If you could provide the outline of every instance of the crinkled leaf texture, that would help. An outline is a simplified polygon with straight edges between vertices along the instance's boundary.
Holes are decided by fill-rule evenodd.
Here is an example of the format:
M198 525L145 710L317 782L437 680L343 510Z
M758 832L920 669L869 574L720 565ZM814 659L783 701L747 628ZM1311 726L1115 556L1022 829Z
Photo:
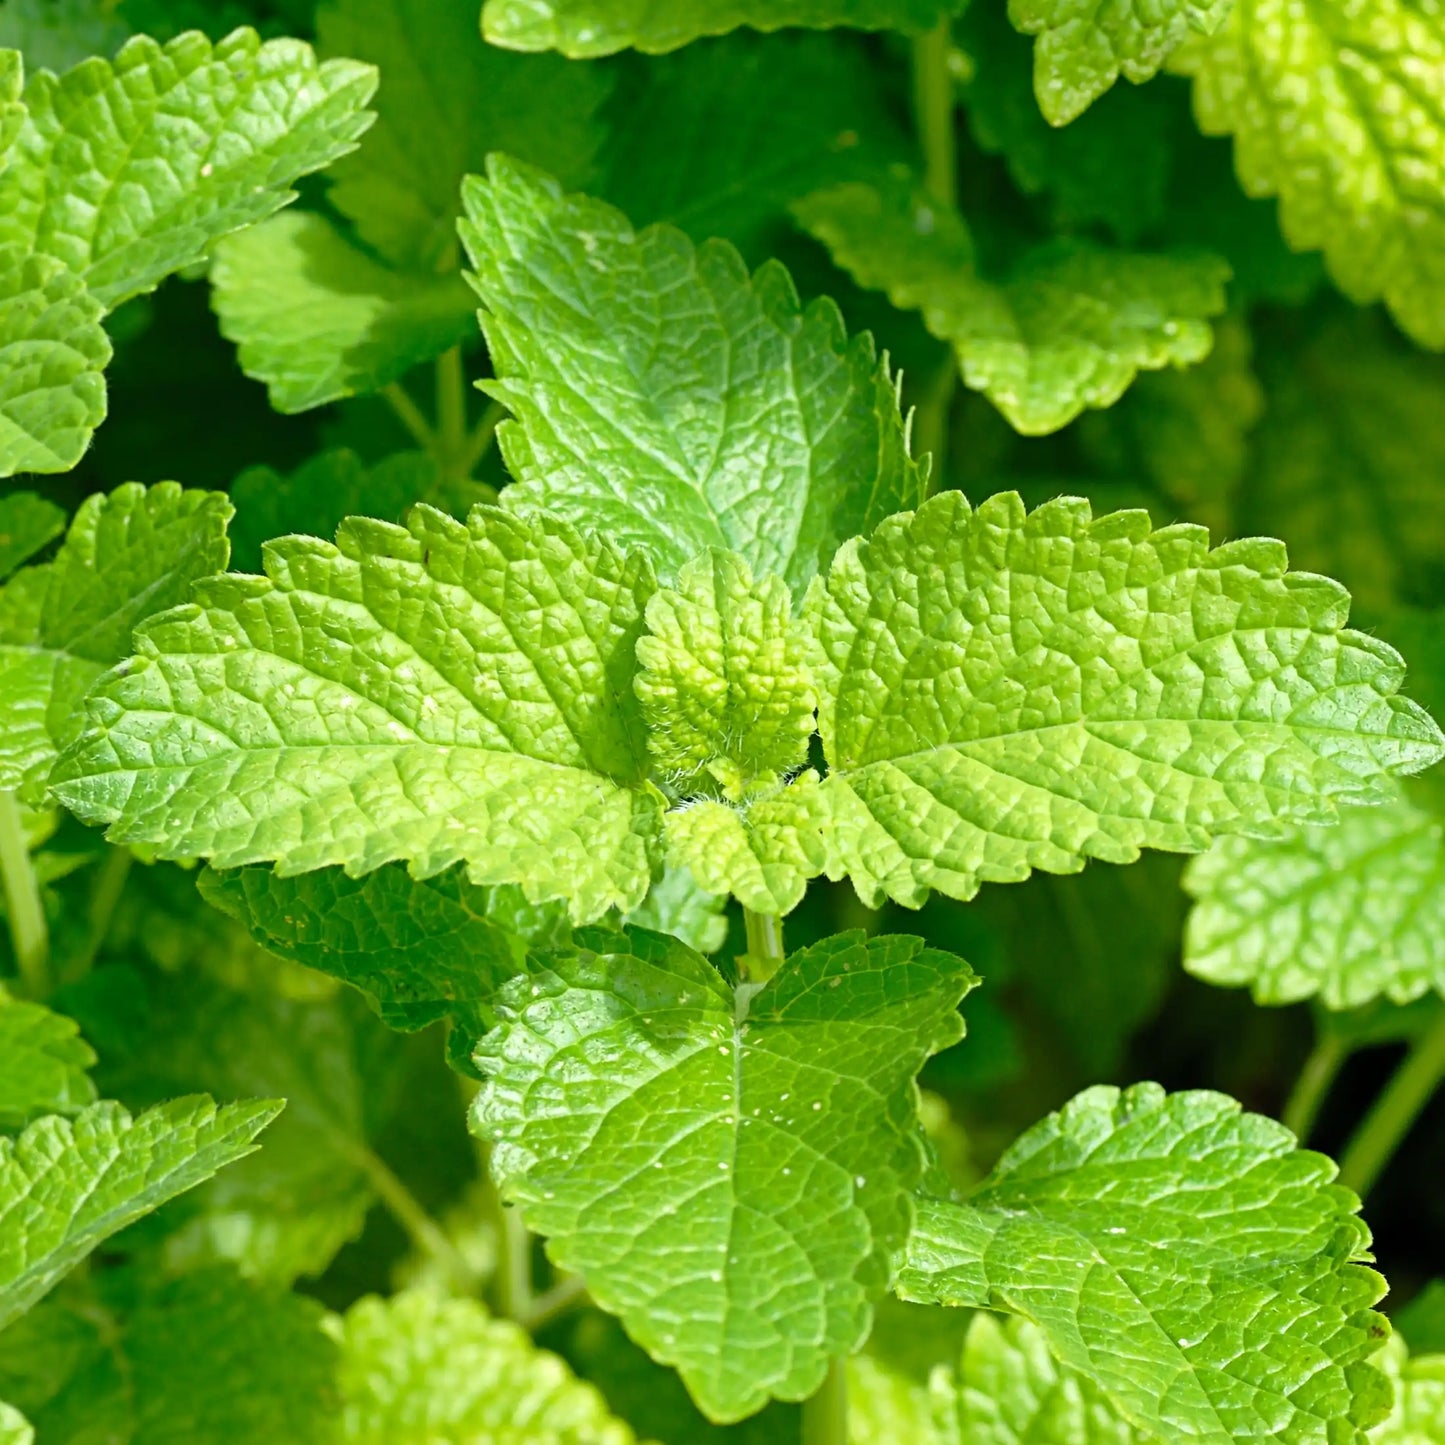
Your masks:
M10 999L0 990L0 1129L21 1127L40 1114L74 1114L95 1100L96 1091L87 1071L97 1061L94 1052L80 1036L77 1024L37 1003Z
M1236 165L1243 188L1252 196L1279 196L1283 235L1296 250L1322 249L1333 279L1351 299L1361 304L1383 298L1401 327L1423 346L1445 349L1445 108L1445 17L1437 6L1417 0L1373 0L1368 6L1334 0L1308 5L1266 0L1239 4L1216 35L1187 43L1176 55L1172 67L1194 78L1194 114L1206 134L1236 136Z
M1234 0L1163 0L1163 4L1132 0L1119 4L1096 0L1009 0L1009 18L1018 30L1038 37L1035 48L1034 88L1041 110L1052 125L1067 125L1116 82L1121 74L1136 85L1152 78L1190 30L1210 35L1227 16Z
M757 576L777 574L797 591L827 562L837 545L922 495L922 473L910 456L894 383L867 333L849 339L836 306L824 299L802 307L787 271L771 261L750 276L734 248L717 240L698 247L672 226L635 231L620 213L599 201L571 194L530 166L493 156L485 178L467 178L463 233L497 378L482 385L516 417L498 428L499 444L517 484L503 494L508 507L546 507L650 554L664 582L707 547L737 550Z
M198 587L196 605L174 610L140 629L135 660L110 675L91 701L91 725L57 769L58 794L87 821L111 823L114 840L155 844L166 857L205 856L219 868L274 861L283 875L339 864L358 876L392 860L406 860L420 879L464 861L476 883L520 883L533 901L566 895L578 922L641 903L660 854L660 795L645 779L645 743L632 683L644 605L654 586L645 558L622 559L604 538L586 537L556 518L477 508L466 525L419 504L404 527L353 517L340 528L336 544L292 536L266 547L266 578L225 576Z
M975 510L955 491L885 523L871 539L847 544L807 599L822 740L831 771L825 781L830 877L849 876L870 907L886 897L917 907L931 888L966 899L985 881L1020 881L1033 868L1073 873L1089 858L1130 863L1144 847L1197 853L1221 833L1277 837L1289 822L1327 823L1344 803L1384 801L1393 795L1392 773L1420 770L1445 754L1445 739L1422 708L1397 695L1404 667L1396 652L1369 636L1344 629L1349 595L1327 578L1288 572L1284 545L1263 539L1238 540L1211 551L1205 529L1182 524L1155 531L1142 510L1093 518L1087 502L1063 497L1027 514L1016 494L995 495Z
M957 1374L940 1372L933 1381L935 1412L941 1427L942 1445L1152 1445L1154 1437L1134 1428L1120 1413L1109 1396L1088 1377L1060 1364L1051 1354L1045 1333L1021 1317L1000 1320L980 1311L971 1322Z
M59 78L42 70L25 87L27 115L0 178L0 245L15 244L63 262L107 309L157 285L166 275L203 259L214 240L269 215L294 197L289 184L351 150L372 118L364 108L376 86L375 70L348 60L318 63L310 47L293 39L262 42L253 30L240 29L216 45L194 30L163 46L145 36L134 37L112 61L90 58Z
M146 619L188 599L193 581L224 570L229 556L225 530L233 508L224 493L185 489L167 481L147 489L133 482L87 499L76 513L65 542L52 562L21 570L0 591L0 788L17 789L30 800L38 801L58 750L80 733L88 690L105 669L130 655L133 629Z
M494 45L529 51L555 49L575 58L605 55L630 47L653 55L676 49L700 37L718 35L743 26L769 31L791 26L826 28L842 26L873 30L898 29L914 33L929 29L954 8L950 0L670 0L665 5L646 0L484 0L482 25L485 37Z
M929 330L955 348L966 385L987 395L1017 430L1029 436L1057 431L1088 407L1110 407L1142 370L1201 361L1213 342L1208 318L1224 311L1228 265L1206 253L1148 254L1108 250L1083 240L1059 239L1026 251L1002 282L983 279L974 268L971 241L961 216L906 188L851 182L813 194L793 207L801 223L829 248L835 261L865 288L885 291L898 308L920 311Z
M1374 1362L1389 1378L1394 1388L1394 1403L1389 1419L1370 1435L1371 1445L1436 1445L1445 1440L1445 1355L1437 1354L1409 1357L1404 1341L1398 1335L1392 1337Z
M255 1137L282 1110L281 1101L255 1101L219 1107L202 1095L160 1105L133 1119L119 1104L101 1101L69 1120L50 1115L33 1122L17 1139L0 1139L0 1329L28 1309L105 1239L168 1200L210 1178L218 1170L253 1151Z
M365 1297L331 1325L341 1349L339 1381L343 1404L338 1439L346 1445L508 1445L525 1440L540 1445L633 1445L635 1436L626 1424L612 1416L597 1388L576 1379L561 1358L535 1347L526 1333L513 1323L491 1319L480 1304L471 1299L444 1299L429 1293L407 1292L387 1300Z
M18 568L65 530L68 516L63 508L34 492L16 491L0 497L0 582L4 581Z
M1189 866L1184 885L1195 900L1185 933L1184 965L1192 974L1220 985L1247 985L1261 1004L1286 1004L1317 995L1330 1010L1353 1009L1382 997L1403 1005L1432 989L1445 996L1445 820L1401 794L1380 808L1346 810L1336 827L1306 828L1277 843L1225 838Z
M1323 1156L1298 1150L1288 1129L1206 1090L1167 1095L1155 1084L1125 1090L1091 1088L1022 1136L966 1204L922 1201L897 1286L906 1299L1016 1312L1040 1327L1057 1359L1105 1391L1131 1423L1160 1440L1220 1444L1259 1439L1262 1421L1280 1443L1357 1441L1389 1411L1390 1392L1380 1373L1366 1363L1389 1329L1370 1308L1384 1292L1384 1280L1357 1261L1368 1260L1369 1237L1352 1192L1331 1183L1336 1167Z
M103 371L113 354L101 320L103 308L86 290L83 282L52 257L27 255L21 247L0 244L0 478L20 472L54 473L67 470L81 459L93 433L106 416L106 390Z
M4 170L8 158L7 153L20 132L25 120L25 109L22 99L24 84L24 65L21 51L0 47L0 173Z
M493 1143L492 1161L503 1195L518 1204L559 1265L583 1275L594 1298L658 1361L676 1366L702 1410L719 1422L743 1418L772 1398L803 1399L819 1387L830 1359L858 1349L910 1225L910 1191L923 1176L925 1157L916 1121L915 1076L927 1057L961 1036L957 1003L974 981L965 963L908 938L841 935L792 956L768 984L735 994L705 960L673 939L634 930L625 936L600 931L579 935L582 951L554 953L503 996L501 1026L485 1038L476 1057L488 1079L474 1107L474 1128Z
M223 335L237 345L240 364L247 375L266 385L273 407L286 414L297 413L346 397L375 392L474 333L474 299L459 274L408 274L383 265L357 246L323 215L293 210L218 241L211 269L212 301Z

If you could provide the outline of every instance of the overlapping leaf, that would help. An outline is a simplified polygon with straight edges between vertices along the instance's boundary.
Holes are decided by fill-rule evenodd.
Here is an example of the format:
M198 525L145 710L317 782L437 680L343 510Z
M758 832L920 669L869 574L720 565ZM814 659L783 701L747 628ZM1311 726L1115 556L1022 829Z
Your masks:
M1155 1084L1128 1089L1092 1088L1021 1137L967 1204L922 1202L898 1286L906 1298L1010 1311L1038 1325L1056 1358L1106 1392L1133 1426L1162 1440L1218 1443L1258 1439L1260 1422L1268 1419L1281 1443L1356 1438L1387 1415L1391 1395L1383 1377L1365 1363L1389 1328L1370 1308L1384 1292L1383 1280L1362 1264L1370 1241L1353 1194L1331 1183L1336 1167L1324 1157L1297 1150L1290 1131L1216 1093L1167 1094Z
M1445 115L1438 101L1445 89L1445 19L1434 6L1410 0L1386 0L1364 7L1333 0L1311 7L1266 0L1237 6L1215 36L1193 40L1175 55L1174 67L1194 78L1195 113L1205 133L1236 136L1236 167L1245 190L1253 196L1279 196L1281 228L1297 250L1323 249L1333 279L1359 304L1383 298L1402 327L1424 346L1445 348Z
M24 123L25 109L22 100L24 80L23 58L20 51L0 47L0 172L7 164L7 153Z
M0 7L0 48L10 47L24 54L30 70L64 71L90 56L111 56L132 33L124 20L115 13L116 6L104 0L6 0Z
M637 233L616 210L585 197L564 195L556 183L527 167L494 156L485 178L467 179L463 231L498 380L484 385L516 415L498 429L498 440L517 484L504 494L510 506L544 506L650 553L664 581L707 546L739 551L756 575L778 574L796 590L823 566L839 543L920 497L921 473L909 457L894 385L866 334L848 340L837 308L823 300L802 308L786 271L769 262L750 277L733 247L718 241L695 248L680 232L661 225Z
M371 119L364 108L377 82L372 68L344 60L318 64L310 48L294 39L262 43L253 31L239 30L215 46L194 31L163 47L143 35L128 42L112 62L94 57L59 78L41 71L25 87L27 115L0 181L0 245L13 244L61 261L107 309L156 285L166 275L203 258L215 239L269 215L292 199L289 184L350 150Z
M915 33L930 28L953 8L949 0L679 0L662 7L641 0L484 0L482 24L485 36L492 44L523 50L557 49L572 57L599 56L631 47L653 54L673 50L703 36L719 35L744 25L768 31L790 26L827 27L848 26L864 29L898 29Z
M89 730L66 756L55 778L66 803L88 821L112 823L115 838L153 842L168 856L203 855L222 868L269 860L287 874L338 864L359 875L398 858L424 878L463 860L477 883L520 883L534 901L566 895L578 921L642 902L657 855L660 797L646 781L642 729L631 687L642 609L653 585L645 563L546 515L523 518L479 507L467 526L419 505L404 528L353 517L330 543L290 537L267 548L267 578L229 577L205 583L197 606L173 611L140 631L137 658L97 691Z
M1166 0L1161 4L1108 4L1101 0L1009 0L1008 16L1018 30L1037 37L1034 55L1034 87L1040 107L1052 125L1063 125L1075 119L1122 76L1137 85L1151 78L1190 31L1211 35L1229 13L1234 0Z
M983 279L975 268L971 242L961 217L906 189L851 182L810 196L793 208L802 224L828 247L837 263L866 288L885 291L900 309L919 310L932 333L955 347L965 384L986 394L1018 430L1028 435L1055 431L1088 407L1106 407L1116 402L1141 370L1201 361L1213 339L1207 318L1224 310L1227 265L1203 253L1171 255L1116 252L1079 240L1061 239L1027 251L1001 283Z
M118 1103L95 1103L72 1121L50 1115L33 1122L17 1139L0 1139L0 1329L31 1306L108 1236L252 1151L254 1138L280 1111L281 1103L266 1100L218 1107L205 1097L191 1097L161 1105L133 1119Z
M1396 695L1404 669L1398 655L1372 637L1345 630L1348 594L1325 578L1289 573L1282 544L1253 538L1210 551L1204 529L1181 525L1154 532L1142 511L1091 518L1087 503L1065 497L1027 514L1016 495L995 496L974 511L959 493L946 493L840 552L828 577L811 592L806 612L817 639L812 662L825 753L830 877L848 875L870 905L886 896L916 907L932 888L966 899L985 881L1018 881L1032 868L1076 872L1086 858L1131 862L1143 846L1199 852L1218 834L1278 835L1287 822L1328 822L1344 802L1380 802L1391 796L1390 773L1417 771L1442 756L1442 735L1422 709Z
M19 567L66 529L66 512L53 502L33 492L17 491L0 498L0 582L4 581Z
M88 499L77 513L54 561L16 573L0 592L0 786L38 798L58 750L81 732L85 696L104 669L130 655L133 629L144 620L188 598L193 581L224 569L229 554L225 528L233 509L223 493L183 489L171 482L145 488L133 483Z
M710 964L674 940L635 931L581 935L584 951L558 953L504 996L503 1024L483 1041L477 1060L489 1078L475 1107L474 1126L492 1142L496 1178L561 1266L583 1274L591 1292L657 1360L675 1365L705 1413L716 1420L738 1420L773 1396L799 1400L819 1386L829 1360L860 1345L911 1219L908 1192L924 1174L913 1079L927 1056L960 1036L956 1003L973 981L964 963L909 939L842 935L793 956L768 984L737 999Z
M111 345L100 323L103 309L74 274L50 257L28 255L18 246L0 244L0 478L23 471L52 473L66 470L78 462L107 409L103 371L111 356ZM0 171L0 189L7 183Z
M36 1003L10 999L0 990L0 1129L21 1127L40 1114L74 1114L95 1100L96 1093L87 1071L96 1059L73 1021Z
M543 1445L634 1445L633 1431L612 1415L595 1387L577 1380L560 1358L536 1347L516 1324L491 1319L477 1302L413 1292L386 1301L373 1297L361 1300L334 1322L333 1333L341 1348L339 1383L343 1403L338 1438L348 1445L503 1445L524 1439Z

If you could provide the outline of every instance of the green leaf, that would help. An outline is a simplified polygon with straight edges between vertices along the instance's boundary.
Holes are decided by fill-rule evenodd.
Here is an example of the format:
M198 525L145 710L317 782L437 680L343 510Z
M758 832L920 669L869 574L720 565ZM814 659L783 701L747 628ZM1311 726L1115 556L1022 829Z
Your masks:
M1371 1445L1436 1445L1445 1440L1445 1355L1435 1354L1410 1358L1403 1342L1397 1337L1390 1340L1374 1362L1389 1378L1394 1388L1394 1404L1388 1420L1370 1435Z
M87 1071L95 1062L95 1053L79 1035L79 1028L73 1021L37 1003L10 999L0 990L0 1128L19 1128L40 1114L74 1114L95 1101L96 1093Z
M418 452L397 453L369 468L349 449L322 451L285 476L267 465L249 468L234 480L228 492L237 511L230 528L233 570L261 574L264 543L295 533L332 537L347 516L360 515L398 523L408 506L424 497L438 485L437 465L426 455Z
M786 915L803 899L808 880L823 872L829 858L822 832L827 820L826 799L819 789L817 774L808 769L784 787L763 790L734 805L705 798L688 803L666 814L665 827L669 860L688 869L703 888L714 893L734 896L749 910L772 915Z
M615 209L585 197L564 195L557 183L523 165L493 156L485 179L467 179L462 228L498 380L483 385L517 417L498 428L498 442L518 485L503 493L509 506L546 507L650 554L664 582L706 547L737 550L757 575L778 574L797 590L828 560L839 543L921 496L922 472L909 456L894 383L866 333L848 340L838 308L823 299L803 308L784 268L769 262L750 277L733 247L719 241L696 248L680 232L661 225L637 233Z
M415 276L385 267L356 246L325 216L293 210L218 241L211 267L212 301L223 335L238 346L240 365L247 375L267 386L273 407L284 413L298 413L345 397L374 392L474 333L474 300L459 274Z
M703 1412L719 1422L740 1419L773 1398L804 1399L821 1384L828 1361L860 1346L911 1220L908 1192L922 1176L925 1160L917 1128L914 1079L925 1058L960 1037L957 1001L974 981L966 965L913 939L841 935L793 956L767 985L735 995L705 960L674 940L636 931L625 937L600 931L580 936L584 951L557 953L504 994L503 1024L482 1042L477 1061L489 1077L474 1109L474 1128L493 1143L492 1165L505 1196L518 1204L560 1267L582 1274L594 1299L658 1360L676 1366Z
M524 1439L543 1445L634 1445L633 1431L611 1414L595 1387L577 1380L558 1357L536 1347L516 1324L491 1319L478 1302L411 1291L387 1300L365 1297L334 1322L333 1332L342 1350L340 1377L343 1411L338 1439L348 1445L507 1445Z
M233 509L224 493L182 489L174 483L161 483L148 489L129 482L108 495L96 493L82 504L54 561L18 572L0 592L0 787L21 790L29 798L38 800L57 752L82 732L85 695L105 669L130 654L133 630L143 621L187 599L194 581L225 569L228 553L226 526Z
M266 548L267 578L215 578L198 590L198 605L175 610L140 630L135 661L108 678L91 703L91 727L58 768L59 794L86 821L112 823L113 838L155 844L165 857L205 856L220 868L275 861L287 875L340 863L357 876L397 859L425 879L462 860L475 883L520 883L533 902L566 895L579 922L643 901L658 850L660 796L646 781L639 707L631 693L635 646L652 583L644 558L623 559L602 538L586 539L563 521L477 508L466 526L419 504L403 528L355 517L343 524L335 544L289 537Z
M1140 370L1192 364L1207 355L1213 338L1207 318L1224 310L1225 263L1208 254L1138 254L1105 250L1082 240L1060 239L1027 251L1000 284L981 278L974 267L971 242L961 217L904 188L852 183L816 193L793 208L802 225L826 245L837 263L865 288L885 291L898 308L920 311L931 333L955 347L965 384L987 395L1017 430L1030 436L1058 430L1087 407L1106 407L1118 400Z
M571 65L556 56L522 57L485 44L478 33L475 8L464 0L329 0L318 9L317 28L322 53L348 56L381 66L385 81L377 100L378 121L358 151L329 171L331 201L355 225L362 240L387 262L405 271L434 272L456 268L460 181L464 175L480 170L492 150L516 155L574 184L585 181L604 133L595 114L612 88L612 73L599 67Z
M647 602L647 632L638 640L636 690L649 731L648 746L656 769L683 796L706 790L738 802L757 786L768 787L806 762L816 703L806 658L807 634L793 615L788 585L776 576L755 579L745 560L736 553L710 550L682 567L675 588L662 588Z
M1153 532L1143 511L1092 518L1087 502L1063 497L1027 514L1016 494L1000 494L973 511L960 493L945 493L841 550L828 577L811 591L806 614L817 638L812 661L825 754L830 877L848 876L870 907L887 897L917 907L931 888L966 899L985 881L1020 881L1032 868L1073 873L1089 858L1130 863L1144 847L1195 853L1221 834L1279 835L1288 822L1327 823L1341 805L1391 797L1390 773L1420 770L1442 756L1442 734L1421 708L1396 695L1404 669L1397 654L1370 636L1344 630L1349 597L1336 583L1289 572L1282 543L1250 538L1209 551L1205 529L1180 525Z
M0 583L66 529L66 512L54 503L33 492L17 491L0 498Z
M844 26L870 30L897 29L913 33L929 29L953 8L951 0L675 0L661 7L638 0L484 0L482 19L484 36L494 45L529 51L555 49L575 58L604 55L631 47L653 55L676 49L700 37L723 34L743 25L768 32L790 26L821 28Z
M1397 1336L1403 1339L1413 1354L1445 1354L1445 1280L1433 1279L1426 1284L1403 1309L1392 1315L1392 1322Z
M1040 108L1051 124L1061 127L1079 116L1122 76L1137 85L1151 79L1190 31L1210 36L1229 14L1233 0L1166 0L1160 4L1109 5L1100 0L1009 0L1008 15L1017 30L1037 37L1034 53L1034 87Z
M218 1170L252 1152L254 1138L283 1108L279 1101L255 1101L219 1107L204 1097L188 1097L158 1106L134 1119L118 1103L102 1102L90 1106L72 1121L49 1115L34 1122L16 1139L0 1139L0 1302L0 1329L36 1302L105 1239L163 1203L211 1177Z
M100 322L103 311L78 278L49 257L25 255L19 247L0 245L0 477L24 471L53 473L67 470L80 460L94 432L106 415L106 390L103 372L112 355L110 343ZM5 186L5 173L0 172L0 190Z
M1297 346L1260 348L1259 367L1266 391L1266 413L1255 433L1254 463L1239 494L1239 527L1287 536L1299 565L1340 578L1363 608L1378 614L1401 600L1436 606L1445 569L1445 517L1433 479L1445 471L1445 430L1439 426L1439 399L1445 384L1445 359L1424 355L1400 342L1378 316L1360 313L1331 317Z
M1347 810L1336 827L1304 829L1276 844L1227 838L1190 865L1185 884L1195 901L1185 938L1184 967L1197 976L1225 986L1249 985L1257 1003L1283 1004L1318 995L1328 1009L1352 1009L1382 996L1400 1005L1432 989L1445 995L1445 821L1402 794L1380 808Z
M22 98L24 86L24 62L20 52L0 46L0 173L7 164L7 153L22 128L26 113Z
M1366 1362L1389 1328L1369 1307L1385 1292L1382 1278L1355 1261L1367 1260L1369 1239L1354 1194L1330 1182L1336 1167L1325 1157L1298 1150L1288 1129L1205 1090L1168 1095L1155 1084L1090 1089L1022 1136L967 1204L923 1202L898 1280L901 1294L922 1301L1016 1312L1040 1327L1057 1359L1101 1388L1137 1429L1170 1442L1258 1440L1265 1420L1280 1443L1354 1440L1388 1413L1389 1389Z
M310 48L294 39L262 43L253 31L239 30L215 46L193 31L163 47L143 35L128 41L113 62L90 58L59 79L45 71L31 77L24 94L28 115L0 181L0 245L15 243L62 261L107 309L156 286L166 275L203 259L217 238L267 217L294 197L288 185L351 150L371 118L363 108L376 85L375 70L346 60L318 64Z
M116 7L107 0L4 0L0 5L0 48L8 47L24 53L29 69L62 71L94 55L111 56L131 34L127 24L114 13Z
M934 1384L934 1394L947 1445L1102 1445L1151 1445L1151 1437L1132 1427L1109 1398L1090 1378L1060 1365L1050 1354L1046 1335L1036 1327L1017 1317L1001 1321L982 1311L973 1317L956 1378L942 1374Z
M644 902L626 916L625 922L650 931L670 934L701 954L711 954L721 949L727 940L728 922L725 911L728 900L726 892L713 893L703 890L686 867L669 866L653 884Z
M1205 134L1236 136L1236 165L1242 186L1251 196L1279 196L1282 232L1294 250L1322 249L1332 277L1349 298L1361 304L1383 298L1400 326L1423 346L1445 349L1445 197L1439 180L1445 164L1445 116L1437 103L1445 63L1445 20L1435 7L1412 0L1381 0L1365 9L1331 0L1318 6L1275 11L1240 4L1213 38L1197 38L1174 56L1173 68L1194 78L1194 112Z
M34 1432L21 1414L10 1405L0 1400L0 1445L34 1445Z

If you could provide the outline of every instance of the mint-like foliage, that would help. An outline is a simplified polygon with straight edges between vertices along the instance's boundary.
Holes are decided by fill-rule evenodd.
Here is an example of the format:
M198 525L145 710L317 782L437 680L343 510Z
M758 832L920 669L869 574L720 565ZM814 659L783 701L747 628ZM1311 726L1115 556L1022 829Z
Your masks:
M474 1128L492 1143L492 1164L503 1192L544 1237L557 1264L582 1274L591 1293L655 1358L676 1366L703 1411L715 1420L739 1420L773 1397L800 1400L820 1385L829 1360L859 1347L911 1221L910 1192L922 1177L926 1159L916 1125L914 1078L928 1056L960 1037L957 1002L975 980L962 961L908 938L842 935L794 955L769 984L734 993L706 961L673 939L637 932L580 934L581 950L547 955L533 975L509 986L498 1003L503 1023L477 1050L486 1083L474 1109Z
M65 510L35 492L17 491L0 498L0 582L4 581L19 567L65 530L67 519Z
M16 1129L42 1114L74 1114L95 1100L96 1092L88 1072L96 1057L73 1021L34 1002L10 999L0 992L0 1129Z
M903 1296L925 1302L986 1308L1018 1314L1040 1327L1055 1357L1108 1394L1124 1417L1152 1438L1208 1442L1257 1439L1260 1419L1277 1420L1280 1441L1334 1442L1342 1428L1361 1434L1386 1416L1391 1396L1383 1378L1366 1363L1389 1331L1371 1308L1385 1290L1382 1279L1366 1266L1370 1233L1355 1215L1359 1200L1332 1180L1336 1167L1323 1156L1299 1151L1288 1129L1206 1090L1170 1095L1148 1084L1126 1089L1090 1088L1017 1141L966 1204L923 1201L898 1281Z

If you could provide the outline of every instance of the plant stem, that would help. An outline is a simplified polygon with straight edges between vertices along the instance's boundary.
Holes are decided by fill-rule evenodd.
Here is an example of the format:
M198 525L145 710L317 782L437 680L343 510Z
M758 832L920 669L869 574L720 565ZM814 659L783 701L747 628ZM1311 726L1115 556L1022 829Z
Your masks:
M580 1276L569 1275L548 1291L536 1297L527 1313L519 1321L531 1334L535 1333L587 1299L586 1284Z
M1303 1145L1312 1129L1323 1101L1350 1053L1349 1048L1339 1036L1323 1032L1318 1038L1300 1073L1284 1109L1282 1121Z
M508 414L508 409L500 402L492 401L469 436L461 461L464 474L470 476L492 445L497 427Z
M68 961L65 970L67 977L81 977L89 972L108 933L130 872L134 855L123 846L113 846L98 871L90 899L88 932L85 947L73 964Z
M399 383L392 383L383 388L381 392L405 428L419 447L430 453L435 453L437 443L433 429L415 402Z
M24 989L35 999L48 997L52 986L49 955L48 927L38 883L32 864L20 806L14 793L0 790L0 875L18 973Z
M466 384L461 347L454 346L436 359L436 417L435 456L443 472L452 477L466 475L465 458L469 443L466 414Z
M759 913L744 908L747 949L745 960L740 962L745 980L757 984L765 983L776 971L784 956L782 919L778 916Z
M937 27L913 41L912 72L915 119L924 160L924 184L930 196L950 210L957 205L957 152L955 130L955 86L950 67L951 31L946 18ZM951 405L957 388L958 365L950 347L946 363L917 406L913 424L917 452L933 457L928 492L936 491L944 475Z
M499 1311L504 1317L524 1322L532 1315L534 1308L531 1247L532 1238L517 1208L504 1206L499 1195L497 1212L500 1258L496 1282Z
M1364 1198L1445 1074L1445 1011L1441 1012L1426 1032L1419 1037L1351 1139L1341 1163L1340 1181Z
M459 1288L470 1290L477 1282L470 1264L402 1181L374 1151L361 1146L354 1151L356 1160L383 1204L396 1219L416 1246L444 1266Z
M847 1401L846 1368L843 1360L831 1360L824 1382L817 1392L803 1403L801 1445L847 1445Z

